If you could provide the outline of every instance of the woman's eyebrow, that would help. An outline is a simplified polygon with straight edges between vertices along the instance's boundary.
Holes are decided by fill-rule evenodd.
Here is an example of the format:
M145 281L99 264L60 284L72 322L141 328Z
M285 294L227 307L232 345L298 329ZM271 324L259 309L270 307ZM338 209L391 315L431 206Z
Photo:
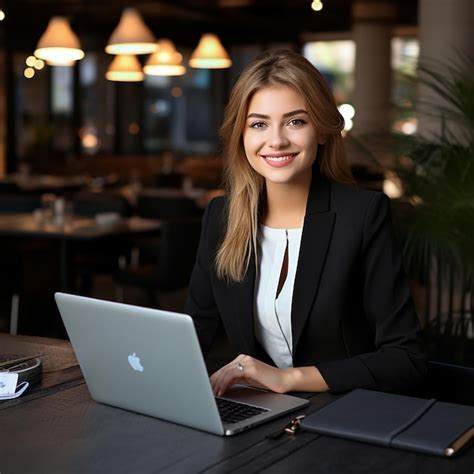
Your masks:
M296 110L288 112L284 114L283 113L283 118L287 118L295 115L302 114L300 113L309 114L303 109L296 109ZM255 113L251 113L247 115L247 118L257 118L266 119L271 118L267 115Z
M283 114L283 117L286 118L303 113L305 114L309 114L303 109L296 109L296 110Z

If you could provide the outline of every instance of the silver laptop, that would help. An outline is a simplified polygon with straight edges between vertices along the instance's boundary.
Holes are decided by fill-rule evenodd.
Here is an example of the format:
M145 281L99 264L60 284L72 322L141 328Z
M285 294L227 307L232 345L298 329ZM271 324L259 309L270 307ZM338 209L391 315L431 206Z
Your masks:
M188 426L219 435L231 435L307 405L309 401L296 397L274 393L243 386L234 386L221 397L214 397L192 318L187 315L105 301L56 292L55 297L60 312L92 397L96 401Z

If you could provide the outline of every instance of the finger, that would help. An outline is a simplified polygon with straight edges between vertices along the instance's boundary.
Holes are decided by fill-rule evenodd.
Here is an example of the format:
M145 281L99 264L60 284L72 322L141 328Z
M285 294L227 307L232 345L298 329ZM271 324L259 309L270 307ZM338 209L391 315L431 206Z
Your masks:
M223 378L227 370L235 369L236 365L238 367L239 362L247 357L245 354L240 354L230 362L212 374L210 377L211 386L215 395L217 393L220 386L220 382Z
M246 371L250 374L252 372L252 366L254 359L250 356L243 354L239 354L235 359L211 375L210 379L213 392L215 395L220 396L231 386L236 383L252 383L252 380L248 380L244 372Z
M211 375L210 380L212 389L214 394L217 395L221 391L220 389L225 378L227 373L231 371L237 364L235 360L221 368Z
M226 392L231 386L237 383L242 382L242 377L241 372L234 368L230 368L224 372L219 380L218 385L218 396L220 396Z
M220 369L212 374L210 378L211 387L214 394L215 395L217 395L219 384L219 380L220 380L222 376L222 372L223 368Z
M243 381L244 375L242 371L243 367L239 362L233 361L221 370L217 384L218 392L220 395L224 393L231 386L236 383Z

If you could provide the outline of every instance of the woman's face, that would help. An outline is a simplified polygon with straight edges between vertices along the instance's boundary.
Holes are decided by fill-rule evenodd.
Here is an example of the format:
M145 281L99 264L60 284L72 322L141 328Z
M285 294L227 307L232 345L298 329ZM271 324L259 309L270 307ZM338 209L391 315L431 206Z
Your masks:
M248 161L254 170L264 177L267 183L282 184L295 184L302 183L306 184L311 176L311 169L316 157L318 142L318 136L307 112L304 99L293 89L287 86L270 86L257 91L253 96L249 104L243 135L244 148Z

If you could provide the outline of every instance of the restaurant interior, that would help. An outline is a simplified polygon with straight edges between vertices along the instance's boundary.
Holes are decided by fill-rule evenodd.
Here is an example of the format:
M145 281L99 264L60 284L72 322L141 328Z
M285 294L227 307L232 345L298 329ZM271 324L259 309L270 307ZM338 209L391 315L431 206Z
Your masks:
M66 338L52 294L61 291L181 312L199 238L201 217L210 199L223 193L222 173L225 160L218 130L231 87L245 66L263 50L285 48L300 52L326 76L345 121L344 140L353 174L359 186L385 192L391 199L394 222L431 359L474 367L474 246L473 49L474 9L470 0L31 0L0 0L0 330L5 333Z

